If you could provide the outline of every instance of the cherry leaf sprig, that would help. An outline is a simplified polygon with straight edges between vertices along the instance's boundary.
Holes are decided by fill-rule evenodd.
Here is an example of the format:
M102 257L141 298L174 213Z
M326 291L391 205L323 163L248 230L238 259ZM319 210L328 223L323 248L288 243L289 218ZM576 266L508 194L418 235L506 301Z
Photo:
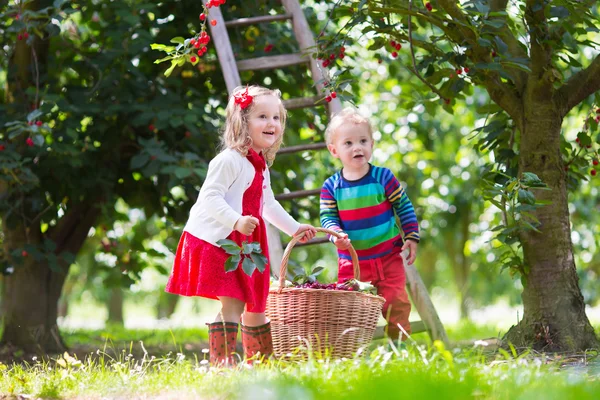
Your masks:
M194 66L199 63L200 59L208 50L208 43L212 40L206 29L206 23L210 21L211 26L216 26L217 20L209 18L209 8L216 7L225 4L226 0L209 0L203 7L203 12L199 14L199 19L201 26L199 31L190 38L178 37L171 38L170 42L176 46L157 43L151 44L151 49L166 52L167 56L157 60L153 63L158 64L164 62L171 61L171 66L165 71L164 75L168 77L176 67L185 65L186 62L190 62Z
M222 239L216 242L226 253L230 255L225 263L225 272L231 272L237 270L241 260L243 271L249 276L251 276L257 268L261 274L265 270L268 260L266 256L262 254L260 243L256 242L243 242L241 246L229 239Z

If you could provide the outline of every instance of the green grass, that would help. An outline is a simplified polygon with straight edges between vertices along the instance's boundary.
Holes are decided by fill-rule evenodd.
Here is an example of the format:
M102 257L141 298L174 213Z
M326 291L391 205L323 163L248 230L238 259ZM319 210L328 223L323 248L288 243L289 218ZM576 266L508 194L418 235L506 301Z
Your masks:
M545 399L596 399L600 390L600 359L594 354L586 359L527 354L518 357L508 352L490 353L487 348L473 345L473 340L498 337L500 332L494 327L463 322L455 326L446 326L451 342L462 346L449 351L439 343L432 345L425 334L416 335L406 352L375 345L364 358L345 360L313 359L299 363L276 361L253 367L243 364L231 369L210 369L206 360L206 328L167 330L129 330L116 326L109 326L102 331L92 330L63 331L63 336L70 349L69 354L42 360L29 357L24 363L0 364L0 397L16 398L20 395L46 399L109 399L113 398L150 399L297 399L351 399L364 398L387 399Z
M102 351L81 361L69 356L63 356L47 361L32 360L28 362L9 366L1 364L0 393L11 396L28 395L37 398L87 398L234 399L318 399L322 398L349 399L366 398L385 399L389 398L402 399L595 399L600 391L600 362L567 368L542 356L536 357L529 355L516 358L507 353L487 357L479 348L449 351L437 342L435 346L409 345L408 352L378 347L365 358L344 360L312 359L306 362L296 363L277 361L255 367L242 364L232 369L209 369L201 351L197 359L174 353L158 358L142 352L142 357L137 358L123 351L116 357Z

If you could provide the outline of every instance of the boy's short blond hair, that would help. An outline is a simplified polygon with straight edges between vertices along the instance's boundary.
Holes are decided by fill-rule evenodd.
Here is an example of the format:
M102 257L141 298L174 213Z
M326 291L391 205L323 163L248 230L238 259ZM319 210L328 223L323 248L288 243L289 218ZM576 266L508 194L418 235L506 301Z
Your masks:
M372 139L373 135L372 127L368 119L362 116L356 109L351 107L348 107L335 114L329 123L327 128L325 132L325 140L327 145L331 144L336 130L345 123L349 122L357 125L366 124L368 128L369 134Z

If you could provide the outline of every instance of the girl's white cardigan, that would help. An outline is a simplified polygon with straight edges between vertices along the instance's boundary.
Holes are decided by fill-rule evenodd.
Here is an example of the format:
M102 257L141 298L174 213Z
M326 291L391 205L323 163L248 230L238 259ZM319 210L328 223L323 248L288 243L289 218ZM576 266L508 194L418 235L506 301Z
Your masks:
M235 150L226 149L215 157L209 164L207 175L197 200L190 212L189 218L183 230L198 238L215 245L217 240L224 239L231 233L236 222L242 215L242 200L245 190L249 188L254 178L255 169L251 162ZM300 224L291 217L275 199L271 186L269 169L265 168L264 175L262 205L262 214L265 219L290 236L297 232Z

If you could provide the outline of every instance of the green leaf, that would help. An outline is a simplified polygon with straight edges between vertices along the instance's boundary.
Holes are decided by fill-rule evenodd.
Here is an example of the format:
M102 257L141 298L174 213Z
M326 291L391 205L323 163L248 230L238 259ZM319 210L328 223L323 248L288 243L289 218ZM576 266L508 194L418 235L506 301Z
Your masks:
M518 198L519 202L526 204L535 204L535 197L530 191L523 189L519 189L518 194Z
M263 273L265 269L268 262L268 259L262 254L251 253L250 256L256 267L259 271L259 272Z
M241 247L239 246L233 241L226 239L222 239L215 242L224 249L227 254L238 255L241 253Z
M151 49L154 50L161 50L166 52L170 52L174 50L175 50L175 46L169 46L161 44L156 43L152 43L154 44L151 44Z
M230 272L234 271L238 268L241 257L239 254L235 254L228 258L225 264L225 270L226 272Z
M42 146L45 144L45 140L43 136L38 134L38 135L33 136L33 140L34 144L41 147Z
M142 153L132 157L130 164L130 168L133 169L138 169L142 167L147 164L147 163L150 159L149 155L145 153Z
M180 179L183 179L191 175L192 174L192 170L189 168L188 168L179 167L175 169L175 176Z
M252 275L256 269L256 265L254 263L250 258L246 257L243 261L242 266L243 271L249 276L253 276Z
M164 74L166 77L170 76L174 69L177 65L178 63L177 59L173 59L171 62L171 66L166 70Z
M480 38L477 40L479 45L485 47L490 47L492 46L492 42L490 40L482 38Z
M30 122L35 120L42 115L42 111L39 109L35 109L27 115L27 121Z
M180 37L175 37L170 40L170 43L183 44L185 43L185 38L178 36Z
M526 65L520 63L503 60L502 61L501 59L500 64L506 67L513 67L522 70L526 72L531 72L531 69Z
M325 269L325 268L321 266L317 266L312 270L311 275L316 277L317 276L322 273Z

